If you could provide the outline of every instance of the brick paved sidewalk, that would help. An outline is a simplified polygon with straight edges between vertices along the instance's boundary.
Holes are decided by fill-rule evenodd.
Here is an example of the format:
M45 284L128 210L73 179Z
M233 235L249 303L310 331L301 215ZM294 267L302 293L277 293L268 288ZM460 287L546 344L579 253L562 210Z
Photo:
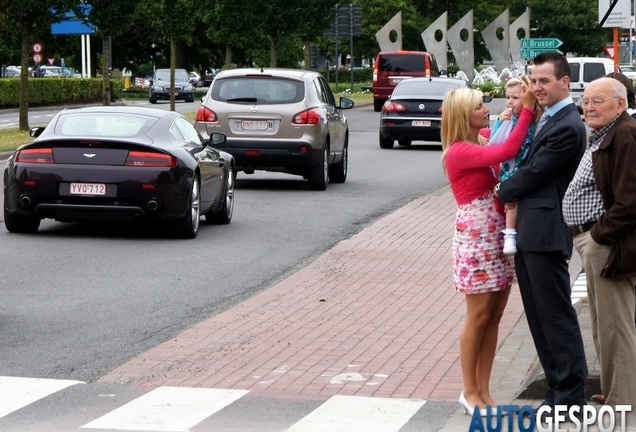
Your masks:
M452 280L451 246L456 206L448 187L436 194L417 199L366 228L352 238L342 241L306 267L250 299L185 331L177 337L133 359L100 379L100 383L134 384L155 387L159 385L243 389L259 392L272 392L298 398L327 398L335 394L430 399L455 402L462 388L458 342L465 312L464 296L454 292ZM510 333L522 314L522 305L518 290L514 287L500 329L500 344ZM519 376L507 386L518 387L525 377Z

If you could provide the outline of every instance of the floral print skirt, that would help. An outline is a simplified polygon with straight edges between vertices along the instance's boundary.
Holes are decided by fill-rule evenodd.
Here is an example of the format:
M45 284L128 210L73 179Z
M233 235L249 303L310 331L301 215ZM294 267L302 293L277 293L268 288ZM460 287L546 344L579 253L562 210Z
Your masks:
M505 227L505 217L497 212L493 193L490 191L468 203L459 205L456 216L455 232L453 240L454 280L456 291L466 294L476 294L500 291L510 286L514 278L514 270L512 260L503 253L503 235L502 231Z

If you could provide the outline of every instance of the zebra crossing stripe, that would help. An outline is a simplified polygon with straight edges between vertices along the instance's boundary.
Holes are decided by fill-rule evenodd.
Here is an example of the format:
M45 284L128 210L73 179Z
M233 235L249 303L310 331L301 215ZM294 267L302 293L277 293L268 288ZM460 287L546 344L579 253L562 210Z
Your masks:
M71 386L84 383L80 381L49 379L31 378L0 376L0 417L5 416L49 395Z
M323 431L356 432L362 431L369 432L398 432L420 408L427 402L420 399L407 399L352 396L342 396L336 395L288 429L287 432L314 432Z
M159 387L111 412L81 427L84 428L131 430L161 432L165 431L176 432L183 431L185 432L211 415L246 395L250 391L244 390L171 387Z

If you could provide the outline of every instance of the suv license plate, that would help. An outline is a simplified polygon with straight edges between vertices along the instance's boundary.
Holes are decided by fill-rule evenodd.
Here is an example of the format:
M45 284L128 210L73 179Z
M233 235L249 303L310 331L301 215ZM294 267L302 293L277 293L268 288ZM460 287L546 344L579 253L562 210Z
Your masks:
M70 183L70 191L71 195L106 195L106 184L84 183Z
M417 121L412 121L412 126L425 127L429 127L431 126L431 122L429 121L419 121L415 120Z
M239 126L241 130L252 131L270 131L274 129L274 122L270 120L268 121L244 120L240 120Z

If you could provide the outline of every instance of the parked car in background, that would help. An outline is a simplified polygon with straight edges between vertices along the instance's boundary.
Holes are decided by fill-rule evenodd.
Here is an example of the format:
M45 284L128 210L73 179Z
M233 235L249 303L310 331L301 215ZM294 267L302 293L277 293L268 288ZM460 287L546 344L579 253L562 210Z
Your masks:
M381 52L377 54L374 65L372 87L374 102L374 111L378 112L382 110L382 106L398 83L403 80L414 77L422 77L439 76L440 72L434 56L430 53L417 51L393 51L391 52Z
M569 57L567 60L570 66L570 93L573 100L578 106L580 100L588 84L598 78L602 77L611 72L614 72L614 61L608 58L588 57Z
M632 80L636 80L636 69L634 66L626 65L619 65L620 69L621 73L622 73Z
M329 182L344 183L347 179L349 130L347 120L341 110L353 107L354 103L351 99L342 97L338 103L323 76L317 72L302 70L261 68L226 70L217 75L197 112L194 125L205 138L214 132L223 132L227 137L227 141L218 147L234 156L237 170L249 174L257 170L283 172L302 176L308 180L310 189L323 191Z
M380 119L379 144L381 148L393 148L395 141L404 146L411 145L412 141L419 140L441 142L441 127L442 103L446 93L455 88L470 87L468 82L464 80L444 77L431 77L429 78L411 78L398 83L387 101L383 105Z
M149 85L149 101L154 104L159 100L170 100L170 69L157 69L154 73ZM194 102L194 87L190 80L190 74L184 69L175 69L175 77L174 86L175 100L183 100L187 102Z
M2 77L7 77L5 78L14 77L19 77L21 73L21 67L17 66L6 66L2 71Z
M195 87L201 87L203 86L203 82L200 76L197 72L191 71L190 73L189 71L190 81Z
M61 110L46 127L32 128L31 133L35 140L20 147L8 161L4 173L4 223L9 232L36 232L42 218L49 218L64 222L89 220L122 221L168 221L177 236L193 239L198 234L200 215L204 214L207 222L226 224L232 219L234 196L234 162L232 156L216 149L212 145L221 145L226 137L221 133L210 134L209 141L204 140L186 117L176 112L145 108L105 106Z
M220 71L220 70L213 69L213 70L205 72L202 82L203 87L210 87L210 86L213 81L215 77Z

